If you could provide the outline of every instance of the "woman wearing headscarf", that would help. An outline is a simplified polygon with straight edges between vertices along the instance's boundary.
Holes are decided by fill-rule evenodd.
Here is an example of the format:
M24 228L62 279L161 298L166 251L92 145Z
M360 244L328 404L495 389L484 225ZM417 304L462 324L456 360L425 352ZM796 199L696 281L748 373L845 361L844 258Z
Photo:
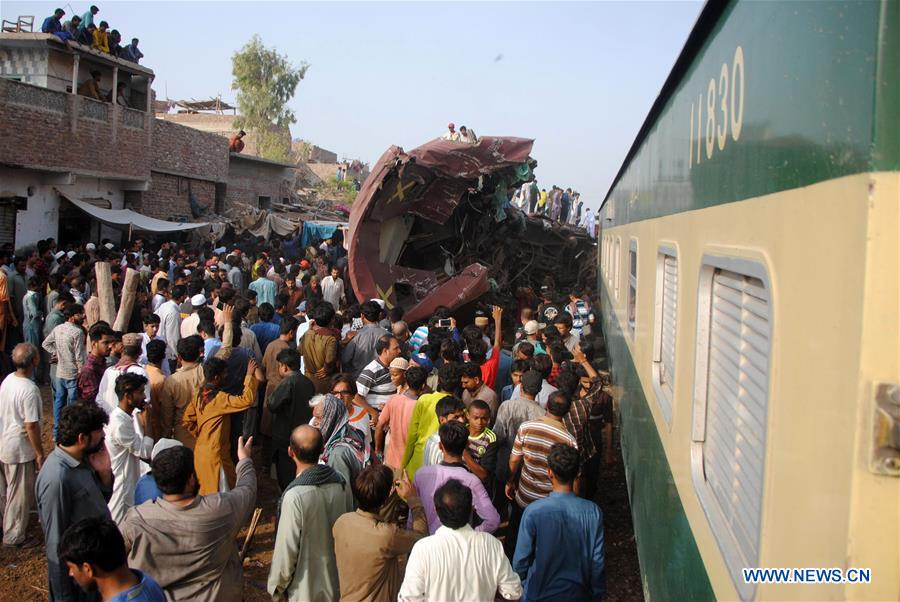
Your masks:
M349 424L349 415L343 402L330 393L315 397L311 402L313 409L313 423L321 432L326 445L319 461L329 465L349 483L353 483L356 477L368 461L369 451L364 434Z

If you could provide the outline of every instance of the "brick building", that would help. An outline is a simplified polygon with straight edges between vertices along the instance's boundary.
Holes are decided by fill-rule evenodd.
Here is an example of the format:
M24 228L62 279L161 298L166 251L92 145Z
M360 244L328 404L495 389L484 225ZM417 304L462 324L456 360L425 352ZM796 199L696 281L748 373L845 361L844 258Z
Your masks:
M148 190L152 120L148 109L153 72L145 67L117 59L73 43L72 51L52 35L24 33L1 33L0 38L0 137L4 142L0 147L0 242L15 242L19 247L47 237L78 236L93 240L115 236L118 232L101 226L61 199L60 194L104 208L122 209L128 195ZM109 94L121 80L126 83L126 94L133 109L73 94L80 83L91 77L91 71L101 72L100 91Z
M338 154L322 148L304 140L294 140L292 143L292 153L297 157L298 161L309 163L325 163L334 164L338 163Z
M0 36L0 152L0 243L11 242L18 248L52 236L64 244L120 238L123 232L107 227L74 206L68 199L78 200L106 209L131 209L148 216L171 221L203 221L193 218L190 200L192 194L198 205L223 214L229 207L229 198L249 204L289 197L293 178L281 164L258 164L229 156L226 139L215 133L201 131L155 118L151 110L153 71L144 66L121 60L74 43L69 48L54 35L4 32ZM101 73L100 91L107 93L124 80L130 108L73 94L93 70ZM233 191L228 190L234 164Z
M150 172L151 180L148 190L132 203L131 209L158 219L175 219L179 221L193 221L189 200L192 193L200 205L221 214L226 209L224 202L229 170L228 145L226 140L217 135L154 119Z
M186 126L201 131L216 134L227 139L239 131L234 125L234 121L238 116L224 114L197 112L179 112L177 113L157 113L155 118L168 122ZM242 154L258 155L257 141L253 132L248 132L243 139L245 146ZM278 129L273 126L272 131L290 141L290 131L285 128Z
M291 164L277 162L242 153L230 153L226 203L225 207L233 207L236 202L262 209L271 209L273 201L285 204L290 204L294 185L294 170Z

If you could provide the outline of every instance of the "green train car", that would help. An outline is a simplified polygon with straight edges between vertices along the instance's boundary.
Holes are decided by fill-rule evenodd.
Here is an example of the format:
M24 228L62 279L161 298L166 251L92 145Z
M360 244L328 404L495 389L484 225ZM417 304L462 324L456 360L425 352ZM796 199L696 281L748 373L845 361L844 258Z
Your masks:
M900 4L897 0L780 2L738 1L707 3L603 202L600 215L599 286L603 329L609 355L645 597L649 600L899 600L900 590Z

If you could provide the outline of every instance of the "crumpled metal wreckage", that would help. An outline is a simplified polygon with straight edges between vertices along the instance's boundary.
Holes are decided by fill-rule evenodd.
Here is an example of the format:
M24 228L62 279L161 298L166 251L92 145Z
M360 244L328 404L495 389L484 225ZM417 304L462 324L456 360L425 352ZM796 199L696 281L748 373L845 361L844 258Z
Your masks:
M534 178L535 160L530 157L534 140L520 138L483 136L476 145L436 139L408 152L393 145L379 159L353 205L350 218L349 275L353 288L362 299L382 299L387 307L402 306L408 323L428 318L441 304L454 309L479 300L510 305L518 287L538 288L546 283L561 291L577 283L584 284L593 262L593 242L582 228L555 223L544 217L529 217L509 203L510 193Z

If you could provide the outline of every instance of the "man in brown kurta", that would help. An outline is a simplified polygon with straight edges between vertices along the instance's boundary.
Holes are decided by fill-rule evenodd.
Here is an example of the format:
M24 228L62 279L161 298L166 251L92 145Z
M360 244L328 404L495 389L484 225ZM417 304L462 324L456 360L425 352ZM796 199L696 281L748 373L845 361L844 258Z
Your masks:
M161 497L129 509L120 528L129 554L129 566L152 576L164 590L168 600L188 600L200 602L240 602L243 598L242 568L238 555L235 539L240 529L248 520L256 500L257 480L250 454L252 444L238 445L237 484L230 492L197 497L197 477L189 472L194 460L192 451L185 447L170 448L159 453L152 463L153 474L162 493Z
M404 529L395 524L382 521L378 512L394 491L394 475L391 469L383 465L364 468L354 482L353 493L359 504L358 511L344 514L335 522L333 529L335 554L340 584L340 600L364 600L376 602L391 602L397 599L404 574L403 562L418 540L428 535L427 519L421 502L413 485L404 472L397 483L396 492L408 502L412 519L412 530Z
M148 362L145 367L150 385L150 393L148 411L147 435L158 440L160 436L160 402L167 377L162 368L163 363L166 362L165 356L166 346L165 342L159 339L148 342Z
M204 383L204 377L202 363L202 354L204 347L204 340L198 335L192 335L179 340L177 347L178 357L181 367L173 374L166 378L159 399L159 407L161 438L175 438L185 446L194 449L197 439L184 424L184 415L191 402L196 398ZM229 307L223 312L227 317L227 322L223 328L222 345L215 356L226 360L232 352L233 326L231 322L231 308Z
M200 390L204 381L202 365L200 361L203 348L203 341L197 334L190 337L179 340L177 347L181 367L165 381L159 400L159 406L161 431L160 436L164 438L175 438L185 446L193 449L197 439L183 423L183 419L185 412Z
M229 449L231 426L230 415L250 408L256 402L258 383L254 375L257 368L256 362L251 359L248 363L242 396L231 395L219 389L224 380L228 364L218 356L208 360L203 366L205 384L184 413L183 424L197 439L195 447L195 467L200 486L200 495L206 495L220 491L220 485L226 485L229 490L235 485L235 470Z
M304 374L312 381L317 393L322 394L330 392L330 376L336 372L337 346L337 338L330 327L334 319L335 312L331 305L326 303L321 303L314 308L312 316L315 324L304 334L300 342L299 349L304 360Z

